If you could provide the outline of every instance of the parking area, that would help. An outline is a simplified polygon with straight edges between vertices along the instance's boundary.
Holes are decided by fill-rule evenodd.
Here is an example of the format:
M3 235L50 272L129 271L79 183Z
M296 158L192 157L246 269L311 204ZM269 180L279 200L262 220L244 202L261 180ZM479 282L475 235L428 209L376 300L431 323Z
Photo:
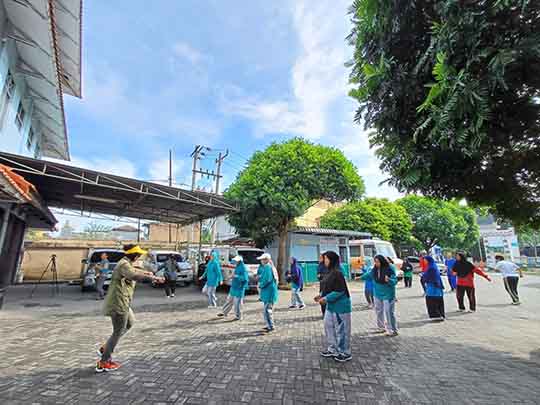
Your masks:
M417 278L411 290L399 288L397 310L401 335L395 338L373 335L374 313L364 307L362 283L350 283L354 306L352 328L353 361L344 365L318 356L323 344L323 333L319 307L310 300L318 293L315 288L307 288L303 295L310 303L304 311L288 311L289 292L282 291L275 313L277 332L266 337L258 332L263 325L261 307L256 295L248 296L244 307L245 319L239 322L217 319L215 311L207 310L205 300L194 287L180 288L175 300L166 300L163 291L144 285L138 286L133 307L138 321L120 343L115 358L124 366L113 374L94 374L95 349L111 332L110 320L99 313L102 303L94 300L92 293L82 294L78 286L61 285L60 296L53 297L49 286L39 286L33 299L28 299L32 286L17 286L9 290L5 307L0 313L0 404L172 404L398 404L402 403L479 404L512 403L535 404L540 396L540 277L530 276L524 279L520 289L523 306L511 306L500 278L496 276L493 284L477 280L479 306L477 313L457 313L454 295L446 294L447 322L434 324L426 321L425 305Z

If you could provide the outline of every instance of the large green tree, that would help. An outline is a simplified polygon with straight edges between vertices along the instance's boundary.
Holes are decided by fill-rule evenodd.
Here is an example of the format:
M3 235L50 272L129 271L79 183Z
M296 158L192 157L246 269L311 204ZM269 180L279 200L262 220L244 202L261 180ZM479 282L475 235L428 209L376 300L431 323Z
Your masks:
M350 93L359 103L356 120L372 130L370 141L382 163L381 167L389 176L389 183L404 191L448 199L465 198L471 203L491 206L499 217L508 218L517 224L526 223L540 225L540 91L540 2L527 0L388 0L355 0L351 8L353 28L349 40L355 51L351 64L351 78L354 88Z
M401 206L386 199L368 198L364 200L347 204L345 206L329 210L321 219L321 226L327 228L369 232L374 236L389 241L398 246L410 242L412 227L411 219L406 210Z
M476 223L476 215L473 209L465 206L461 206L455 202L448 202L428 197L413 195L409 195L399 200L398 204L405 208L412 220L413 226L412 232L413 236L422 246L428 252L435 244L446 248L463 249L468 249L478 240L479 236L478 226Z
M535 253L535 257L538 257L538 246L540 246L540 230L531 227L525 226L517 229L518 235L518 239L521 246L532 247Z
M364 184L353 164L345 158L342 152L337 149L315 144L299 138L294 138L282 143L274 143L265 150L254 154L248 163L247 168L242 171L225 193L225 197L239 204L240 212L229 217L230 223L238 230L241 235L251 237L261 246L266 245L277 236L279 240L279 252L277 264L281 278L283 275L287 233L296 218L304 214L313 202L322 199L334 202L346 200L355 200L361 197L365 190Z

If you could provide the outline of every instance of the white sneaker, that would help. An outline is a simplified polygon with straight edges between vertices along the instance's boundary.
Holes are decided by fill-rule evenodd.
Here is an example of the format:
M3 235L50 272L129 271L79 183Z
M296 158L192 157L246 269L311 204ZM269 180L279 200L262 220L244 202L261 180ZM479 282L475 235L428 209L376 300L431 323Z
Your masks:
M172 294L171 297L175 297L175 294Z

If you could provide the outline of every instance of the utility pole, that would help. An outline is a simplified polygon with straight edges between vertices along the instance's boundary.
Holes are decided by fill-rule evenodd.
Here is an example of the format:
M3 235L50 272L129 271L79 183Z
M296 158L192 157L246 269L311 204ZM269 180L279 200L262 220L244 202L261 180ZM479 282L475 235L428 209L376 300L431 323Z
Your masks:
M219 195L219 190L221 175L221 169L223 161L228 157L229 153L228 149L224 155L223 155L220 151L219 156L216 160L217 169L216 172L216 180L215 193Z
M192 180L192 188L191 186L192 191L194 191L196 187L197 169L197 163L204 148L204 146L198 145L197 144L194 150L190 156L193 158Z
M223 161L227 158L229 154L229 150L227 149L225 155L220 152L218 157L216 160L217 169L216 170L216 174L215 195L219 195L220 178L221 179L222 178L221 173L221 169ZM214 218L214 223L213 221L211 237L212 244L215 244L217 229L217 218Z
M173 181L173 177L172 158L172 149L169 149L169 179L168 177L169 186L172 187ZM172 234L171 225L170 222L168 228L169 238L169 244L172 243Z
M198 169L198 160L200 160L200 154L204 155L203 150L204 146L200 145L196 145L195 150L189 155L193 158L192 179L192 184L191 188L194 192L196 188ZM195 238L195 224L191 224L191 235L190 242L193 243ZM202 232L202 229L199 230Z

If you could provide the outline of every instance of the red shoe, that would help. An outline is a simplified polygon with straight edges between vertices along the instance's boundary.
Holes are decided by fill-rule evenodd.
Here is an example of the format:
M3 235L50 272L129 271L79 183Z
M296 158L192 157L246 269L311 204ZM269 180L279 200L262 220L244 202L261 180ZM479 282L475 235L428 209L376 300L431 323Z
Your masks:
M95 371L98 373L114 371L120 368L120 364L117 363L110 360L105 362L101 361L98 361L96 365Z

